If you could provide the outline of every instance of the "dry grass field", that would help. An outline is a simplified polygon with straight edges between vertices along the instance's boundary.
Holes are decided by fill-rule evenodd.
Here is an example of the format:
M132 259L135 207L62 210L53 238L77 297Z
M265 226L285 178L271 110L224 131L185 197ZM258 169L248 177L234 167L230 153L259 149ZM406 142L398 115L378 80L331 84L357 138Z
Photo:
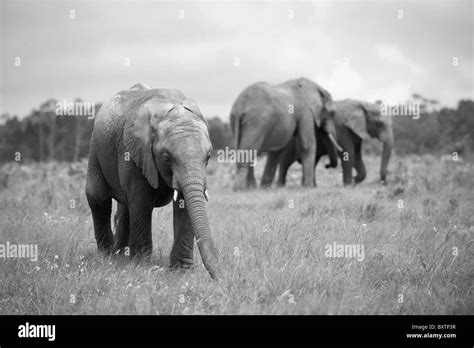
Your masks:
M195 248L195 267L188 271L172 271L167 268L172 241L172 206L156 209L153 214L153 256L150 262L135 263L124 258L99 256L96 249L91 216L84 193L86 163L4 164L0 172L0 243L38 244L39 257L36 262L23 258L0 258L0 314L474 314L474 165L464 161L455 162L432 156L395 158L390 163L389 185L383 187L377 183L379 157L367 157L368 178L356 187L342 187L341 168L326 170L321 163L317 170L318 188L304 189L300 187L301 167L296 164L291 168L286 188L235 193L231 190L233 165L211 161L208 170L210 200L208 205L212 232L221 255L222 277L219 282L211 281ZM325 257L325 246L332 243L357 244L364 246L364 259ZM258 163L257 176L260 180L264 162L264 158Z

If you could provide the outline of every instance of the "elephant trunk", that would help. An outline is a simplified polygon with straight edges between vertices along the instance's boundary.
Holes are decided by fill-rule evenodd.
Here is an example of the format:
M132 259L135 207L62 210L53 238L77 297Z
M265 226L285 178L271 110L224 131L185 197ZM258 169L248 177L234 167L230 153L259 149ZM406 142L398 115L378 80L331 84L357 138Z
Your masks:
M337 167L338 161L338 150L335 141L332 141L331 138L332 134L331 133L327 134L321 134L322 142L318 143L316 159L318 160L319 158L327 153L330 161L329 163L324 166L327 168L333 168Z
M214 280L218 275L218 253L211 236L206 207L205 189L204 168L199 170L193 169L185 171L180 181L181 188L193 230L204 265Z
M381 182L384 183L386 182L386 178L388 163L390 158L393 145L393 133L391 129L386 129L380 136L380 140L382 141L383 145L382 158L381 156L380 178Z
M331 118L327 119L324 126L325 130L330 142L326 145L328 152L330 163L325 168L333 168L337 167L338 159L338 153L343 151L342 147L338 143L335 137L336 129L334 119L334 110L332 105L331 113L330 111Z

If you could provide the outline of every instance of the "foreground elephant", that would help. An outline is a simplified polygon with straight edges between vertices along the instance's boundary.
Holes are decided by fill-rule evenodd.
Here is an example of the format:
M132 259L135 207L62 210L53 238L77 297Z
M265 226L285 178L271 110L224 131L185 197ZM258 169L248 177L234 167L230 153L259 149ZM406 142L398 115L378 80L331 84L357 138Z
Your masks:
M173 216L174 242L170 257L170 265L188 267L193 263L194 236L205 266L214 279L218 273L218 254L211 237L206 208L207 193L206 184L206 167L211 149L207 124L195 102L187 98L179 90L152 89L136 83L131 89L119 92L108 102L102 106L96 117L92 136L87 174L86 193L93 217L95 236L99 250L110 252L122 252L128 246L131 255L150 255L152 250L151 220L154 207L165 206L173 200ZM117 229L114 240L110 225L111 205L112 198L118 202L117 219Z
M363 162L361 150L363 140L370 137L379 139L383 145L380 172L380 179L383 184L386 180L387 168L390 157L393 144L393 133L391 123L391 119L387 116L383 117L380 112L380 108L378 105L350 99L339 101L335 101L333 104L335 112L336 136L337 143L342 147L342 151L339 152L343 170L343 181L344 185L348 185L352 184L352 168L356 169L357 174L354 180L356 184L364 180L366 176L366 170ZM296 161L301 161L301 150L296 139L293 139L286 149L280 162L278 184L280 187L285 185L287 172L292 163ZM327 154L327 145L321 143L318 147L317 154L315 160L315 166L321 157Z
M239 95L232 108L230 117L236 150L255 151L259 154L264 151L268 153L266 165L261 183L262 188L270 186L274 178L276 169L286 147L294 135L299 145L303 167L303 186L315 186L314 165L316 150L316 134L315 130L327 136L334 142L335 131L332 108L332 98L328 92L315 83L305 78L300 78L275 85L271 85L265 82L258 82L248 87ZM256 184L253 172L254 168L248 163L238 162L234 191L254 187ZM336 149L327 149L333 160L337 162L337 154Z

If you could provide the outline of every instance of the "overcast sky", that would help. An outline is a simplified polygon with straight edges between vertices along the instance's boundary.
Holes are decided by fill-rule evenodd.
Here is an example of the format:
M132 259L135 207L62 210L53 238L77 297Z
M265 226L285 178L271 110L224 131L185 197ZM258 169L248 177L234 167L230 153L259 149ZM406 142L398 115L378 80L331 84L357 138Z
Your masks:
M259 2L233 1L222 3L211 1L187 2L147 1L11 1L1 0L1 110L23 116L51 96L60 100L80 97L87 101L102 101L138 82L157 88L177 88L197 102L206 117L219 116L227 121L232 103L243 88L257 81L276 83L301 76L311 78L330 91L335 99L356 98L367 100L397 101L406 99L414 92L439 100L443 105L454 106L460 98L473 98L473 1L369 1ZM21 57L21 66L15 68L15 57ZM453 57L457 57L458 66L453 66Z

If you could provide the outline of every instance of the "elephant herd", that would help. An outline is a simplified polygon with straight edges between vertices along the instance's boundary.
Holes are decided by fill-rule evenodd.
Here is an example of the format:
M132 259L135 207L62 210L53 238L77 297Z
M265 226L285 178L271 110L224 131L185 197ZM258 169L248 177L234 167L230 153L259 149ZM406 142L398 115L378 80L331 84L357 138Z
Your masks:
M100 252L150 257L152 249L151 219L153 209L173 202L173 219L174 241L170 256L170 267L192 267L195 238L205 267L213 278L219 278L218 252L212 238L206 209L207 193L206 168L212 150L207 123L196 103L177 90L153 89L139 83L117 94L101 107L95 118L91 141L86 184L86 195L92 214L95 238ZM262 188L270 186L279 165L278 185L283 187L289 165L298 160L303 166L302 186L316 186L315 167L322 155L328 155L331 161L326 167L337 167L338 156L342 162L344 184L352 184L352 167L356 169L355 183L364 180L366 174L361 151L362 141L370 136L378 138L383 144L380 178L385 181L393 139L390 121L382 117L377 105L353 100L333 101L330 93L309 79L301 78L274 85L260 81L248 87L239 95L232 108L231 123L236 149L268 153L268 157L261 184ZM256 187L252 164L238 162L234 190ZM117 200L117 211L115 215L115 235L111 225L112 199Z
M238 97L232 108L231 115L231 123L236 149L247 150L255 149L258 153L267 152L268 156L260 187L270 187L279 166L278 186L285 186L287 170L297 160L303 167L302 186L316 186L315 167L322 156L328 155L330 160L326 167L336 167L340 156L343 173L343 184L348 185L363 181L366 176L366 170L363 162L361 149L363 140L371 137L379 139L383 144L383 149L380 173L380 180L385 183L388 163L393 143L393 135L390 118L382 116L378 105L351 99L333 101L331 95L324 89L312 81L305 78L299 78L276 85L260 82L254 84L245 89ZM234 191L256 187L253 169L248 163L238 163ZM352 168L356 169L357 175L352 178Z

